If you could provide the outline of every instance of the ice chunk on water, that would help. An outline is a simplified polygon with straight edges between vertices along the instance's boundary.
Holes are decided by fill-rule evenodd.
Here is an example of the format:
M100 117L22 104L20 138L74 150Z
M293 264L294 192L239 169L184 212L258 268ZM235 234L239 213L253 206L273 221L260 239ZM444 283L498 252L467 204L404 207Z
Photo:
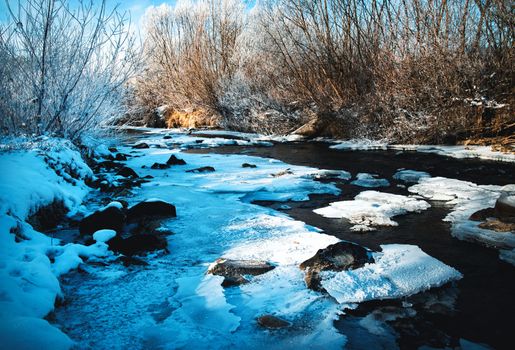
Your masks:
M354 200L346 201L332 202L329 206L314 210L314 212L328 218L346 218L354 225L351 229L357 231L366 231L374 229L370 226L397 226L398 224L391 217L412 212L417 212L428 209L431 206L425 201L406 196L374 191L364 191L357 195Z
M425 253L418 246L394 244L390 245L382 245L382 252L374 254L375 263L366 265L359 269L337 272L322 272L322 287L340 303L347 303L360 302L375 299L384 299L397 298L417 293L431 288L440 286L448 282L462 278L461 273Z
M387 187L391 184L387 181L389 180L378 178L378 175L374 174L364 173L358 173L356 176L356 180L352 181L351 184L358 186L370 188L379 187Z

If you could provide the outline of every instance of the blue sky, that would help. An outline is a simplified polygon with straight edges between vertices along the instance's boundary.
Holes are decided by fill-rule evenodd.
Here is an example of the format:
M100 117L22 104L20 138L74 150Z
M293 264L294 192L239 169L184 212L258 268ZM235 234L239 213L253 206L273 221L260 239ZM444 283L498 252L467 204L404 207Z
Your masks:
M160 0L107 0L107 4L109 8L113 8L114 6L118 5L120 9L130 11L132 20L132 22L137 24L147 8L152 5L156 6L164 3L173 4L177 1L173 0L166 1ZM0 0L0 21L4 22L8 19L8 14L7 7L5 3L6 0ZM8 0L12 8L16 8L16 4L18 3L18 0ZM68 2L72 4L79 2L76 0L69 0ZM102 1L94 1L95 2L99 3Z

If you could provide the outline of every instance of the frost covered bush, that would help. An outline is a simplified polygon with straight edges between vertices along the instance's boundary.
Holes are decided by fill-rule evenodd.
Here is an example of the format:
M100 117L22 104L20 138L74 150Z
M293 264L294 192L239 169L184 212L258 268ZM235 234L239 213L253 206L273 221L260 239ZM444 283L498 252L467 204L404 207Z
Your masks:
M98 5L86 0L72 4L54 0L26 0L13 4L7 3L9 22L0 28L0 56L2 63L0 70L0 111L2 132L10 134L51 134L75 140L85 131L107 125L124 112L123 100L125 85L137 67L137 54L131 50L134 44L128 29L128 17L116 10L107 10L105 0Z
M311 114L324 121L320 125L339 124L330 132L352 137L362 135L404 142L450 142L476 135L506 135L513 131L513 115L512 111L513 41L512 9L508 1L404 1L400 3L382 0L356 0L301 1L291 0L263 1L245 9L246 2L237 0L201 0L197 1L179 1L175 6L163 5L147 11L146 58L146 72L135 85L135 106L148 106L148 111L165 104L177 109L200 108L221 116L222 126L247 130L291 131L291 125L301 126Z

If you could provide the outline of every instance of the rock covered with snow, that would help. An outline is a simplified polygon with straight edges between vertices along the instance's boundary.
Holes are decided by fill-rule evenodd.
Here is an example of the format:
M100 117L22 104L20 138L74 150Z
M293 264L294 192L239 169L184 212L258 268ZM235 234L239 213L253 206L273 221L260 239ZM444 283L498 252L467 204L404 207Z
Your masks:
M348 219L350 223L355 225L350 230L359 231L366 231L375 230L374 226L398 226L397 222L391 219L392 217L412 212L419 212L427 209L431 206L426 201L406 196L380 192L376 191L364 191L357 195L354 200L333 202L329 206L314 210L314 212L328 218L344 218Z

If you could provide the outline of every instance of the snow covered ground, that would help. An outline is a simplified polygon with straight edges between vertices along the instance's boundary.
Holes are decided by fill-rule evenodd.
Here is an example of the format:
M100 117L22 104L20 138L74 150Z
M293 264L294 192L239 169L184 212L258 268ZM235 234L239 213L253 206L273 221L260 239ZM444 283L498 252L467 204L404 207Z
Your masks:
M43 319L54 307L54 302L57 297L62 297L58 277L81 264L82 258L109 255L106 243L99 242L89 247L76 244L61 246L58 241L34 230L25 220L40 207L59 201L72 213L82 210L81 206L82 200L89 190L83 180L92 173L80 156L69 143L57 139L47 140L38 148L0 153L0 223L0 341L5 349L28 349L41 348L64 349L69 348L73 342L66 335Z

